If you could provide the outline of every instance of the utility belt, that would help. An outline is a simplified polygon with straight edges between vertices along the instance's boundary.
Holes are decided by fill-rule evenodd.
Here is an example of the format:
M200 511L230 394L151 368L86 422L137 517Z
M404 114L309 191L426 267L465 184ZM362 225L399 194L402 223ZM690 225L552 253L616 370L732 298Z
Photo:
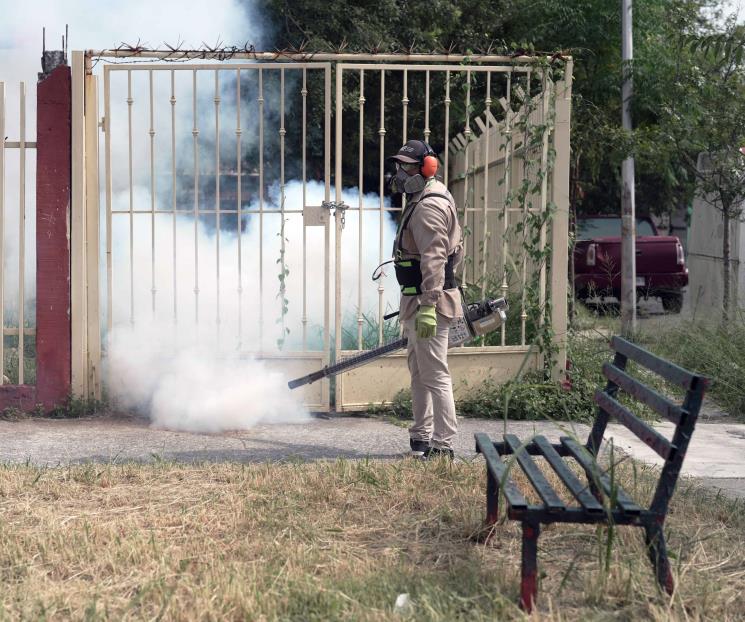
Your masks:
M411 296L420 295L422 292L421 288L423 277L421 270L421 261L412 257L411 259L394 259L393 261L397 280L400 286L402 295L407 296ZM454 270L455 254L449 255L445 267L445 278L443 288L445 290L456 289L458 285L455 277Z

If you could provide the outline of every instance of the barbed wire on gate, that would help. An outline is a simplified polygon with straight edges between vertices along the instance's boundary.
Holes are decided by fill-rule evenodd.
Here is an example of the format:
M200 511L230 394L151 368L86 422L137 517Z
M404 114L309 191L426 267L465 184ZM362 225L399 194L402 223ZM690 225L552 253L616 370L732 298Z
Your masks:
M416 40L406 47L379 42L365 50L361 49L351 49L345 37L338 45L330 45L328 50L308 51L309 40L305 40L298 46L290 45L270 51L260 51L252 44L246 42L242 45L225 46L220 38L213 46L202 41L202 46L195 48L186 46L185 42L179 40L175 46L163 41L161 48L151 48L139 38L135 44L124 42L108 51L116 53L117 57L96 56L93 60L93 67L100 62L109 64L159 62L188 62L194 60L209 60L230 61L240 54L256 60L267 60L271 61L299 56L305 61L310 61L320 54L332 53L336 54L355 53L376 55L391 54L411 55L418 54L447 55L464 55L457 52L455 43L424 51L418 48ZM472 62L478 62L479 58L496 54L501 54L513 59L528 57L533 58L548 58L550 63L565 62L570 55L571 51L544 52L525 47L510 49L502 42L491 41L485 49L468 50L465 56ZM139 58L135 57L157 53L157 57Z

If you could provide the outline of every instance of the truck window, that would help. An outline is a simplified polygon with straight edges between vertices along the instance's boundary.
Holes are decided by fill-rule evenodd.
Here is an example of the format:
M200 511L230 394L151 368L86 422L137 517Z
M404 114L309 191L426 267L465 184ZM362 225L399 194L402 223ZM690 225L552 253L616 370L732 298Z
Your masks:
M586 218L578 219L577 224L577 239L591 239L603 237L621 237L621 217L617 218ZM649 221L645 219L637 219L637 236L651 236L655 235L653 228Z

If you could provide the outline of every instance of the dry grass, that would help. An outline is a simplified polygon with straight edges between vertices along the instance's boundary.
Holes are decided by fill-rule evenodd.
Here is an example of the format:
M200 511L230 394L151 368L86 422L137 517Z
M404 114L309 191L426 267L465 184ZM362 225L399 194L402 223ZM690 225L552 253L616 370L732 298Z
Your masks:
M407 460L395 463L341 461L315 464L97 465L50 469L14 465L0 468L0 619L355 620L505 620L525 617L517 608L520 533L514 523L497 526L490 544L483 544L484 462L419 464ZM687 481L680 484L668 522L669 540L679 587L672 599L658 594L643 550L641 529L618 528L607 574L603 570L606 533L587 526L545 528L540 541L539 563L542 573L537 618L553 620L733 620L745 617L745 515L743 504L719 498ZM627 462L618 472L626 487L648 497L655 474ZM415 609L403 615L392 612L397 594L410 593Z

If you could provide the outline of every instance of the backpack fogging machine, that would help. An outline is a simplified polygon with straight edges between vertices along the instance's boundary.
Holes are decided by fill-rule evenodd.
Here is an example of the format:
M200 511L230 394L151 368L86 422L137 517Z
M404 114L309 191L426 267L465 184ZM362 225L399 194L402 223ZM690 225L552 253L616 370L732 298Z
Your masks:
M454 319L449 328L448 343L449 348L460 346L472 340L490 333L496 330L506 322L506 314L509 308L505 298L501 297L496 299L489 299L463 305L463 317ZM288 382L289 389L294 389L363 365L400 349L406 348L409 339L404 337L384 345L347 358L339 362L307 375ZM398 312L384 316L385 320L396 316Z

